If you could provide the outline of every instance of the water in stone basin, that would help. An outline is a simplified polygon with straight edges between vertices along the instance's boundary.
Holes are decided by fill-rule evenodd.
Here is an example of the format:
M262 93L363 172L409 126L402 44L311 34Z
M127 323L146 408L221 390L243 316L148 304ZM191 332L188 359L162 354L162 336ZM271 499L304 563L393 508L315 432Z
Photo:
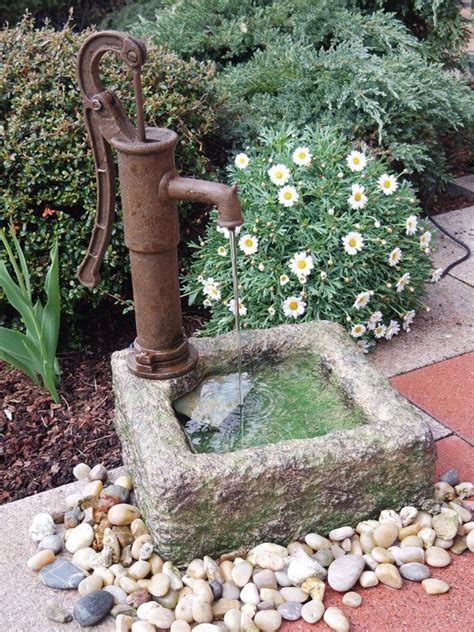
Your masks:
M313 357L297 356L278 363L267 363L249 368L243 374L242 387L244 402L241 418L238 397L238 374L208 376L195 391L184 396L175 402L175 408L191 447L195 452L202 453L216 452L220 453L293 439L301 439L321 436L335 430L352 429L364 423L364 414L350 402L334 379L320 366L315 366Z

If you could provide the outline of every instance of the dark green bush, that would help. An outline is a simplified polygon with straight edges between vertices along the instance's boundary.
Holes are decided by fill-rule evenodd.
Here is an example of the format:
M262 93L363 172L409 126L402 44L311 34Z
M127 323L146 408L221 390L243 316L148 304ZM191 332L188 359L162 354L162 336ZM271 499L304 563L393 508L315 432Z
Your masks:
M155 19L143 21L132 28L137 34L150 36L158 43L168 45L184 58L211 59L219 63L218 86L227 101L226 136L238 144L254 141L263 126L282 124L327 124L339 126L342 131L380 148L397 169L405 169L423 189L427 190L446 181L450 169L447 148L473 146L473 101L469 89L439 63L431 61L436 50L443 59L443 45L453 44L451 66L461 55L464 31L457 13L449 23L453 2L429 2L431 14L418 3L401 3L400 12L413 27L413 33L392 14L382 11L368 13L353 6L359 3L345 0L263 0L187 0L159 10ZM366 10L390 3L374 0L360 3ZM423 42L413 34L424 23L427 41ZM407 8L411 4L419 22L411 18Z
M76 35L68 28L56 33L48 28L35 31L31 19L25 19L15 29L0 31L0 55L3 65L0 75L0 127L3 138L0 148L0 228L13 223L26 254L34 286L39 288L52 244L59 239L63 314L71 316L81 308L83 298L96 307L110 295L128 298L129 269L120 219L115 221L110 247L106 255L101 285L91 292L82 288L75 279L76 269L84 254L90 234L95 208L95 183L93 162L83 123L82 105L75 76L75 64L78 48L90 31ZM143 70L145 113L147 124L174 128L182 136L177 151L177 165L184 173L209 176L210 163L205 154L206 144L214 134L216 127L215 114L216 98L210 86L213 70L212 65L184 61L164 50L149 45L149 58ZM133 117L131 79L121 64L111 61L104 64L104 84L117 88L125 107Z

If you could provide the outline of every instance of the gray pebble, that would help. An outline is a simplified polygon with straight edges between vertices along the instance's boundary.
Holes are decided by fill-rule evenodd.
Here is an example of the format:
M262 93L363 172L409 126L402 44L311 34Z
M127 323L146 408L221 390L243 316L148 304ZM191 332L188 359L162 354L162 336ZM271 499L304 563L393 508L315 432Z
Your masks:
M440 481L445 482L449 484L454 487L454 486L458 485L460 481L459 473L456 469L452 468L454 469L450 469L443 473L440 477Z
M51 588L65 590L77 588L79 584L86 576L84 572L67 560L63 559L56 559L55 561L43 567L38 573L39 577L43 584Z
M291 621L295 621L301 617L301 612L302 604L297 602L288 601L280 605L277 609L280 614L284 620Z
M72 621L72 615L68 612L61 606L55 603L52 603L48 605L45 613L47 618L51 621L62 623L67 623Z
M129 499L130 495L130 491L124 487L116 484L105 487L100 494L100 497L112 496L120 498L121 503L127 503Z
M89 474L89 478L91 481L98 480L105 482L107 479L107 471L104 465L102 464L97 464L90 470Z
M431 577L431 572L429 568L425 565L420 563L414 562L410 562L412 563L403 564L399 569L400 574L404 579L415 582L420 582Z
M364 569L366 561L361 555L348 554L334 560L329 567L328 572L328 583L335 591L345 592L349 590L355 585Z
M64 544L62 537L58 535L48 535L40 541L38 546L38 550L50 550L56 554L60 552L63 548Z
M213 594L214 600L218 600L222 597L223 591L222 585L218 580L214 579L208 582Z
M330 549L325 549L321 549L315 554L312 557L320 563L324 568L328 568L330 564L334 561L334 556Z
M112 594L101 589L100 591L88 593L79 599L74 606L73 611L73 618L81 625L86 627L95 625L108 615L114 604L114 598Z
M233 582L229 581L222 584L222 597L228 599L239 599L240 595L240 588Z

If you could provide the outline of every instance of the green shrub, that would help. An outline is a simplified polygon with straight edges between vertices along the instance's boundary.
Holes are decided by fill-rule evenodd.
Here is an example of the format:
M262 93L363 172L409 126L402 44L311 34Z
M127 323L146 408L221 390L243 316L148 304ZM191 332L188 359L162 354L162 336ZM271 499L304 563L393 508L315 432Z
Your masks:
M274 132L266 130L261 136L259 143L246 148L229 169L231 181L238 186L246 223L237 236L239 247L238 266L242 327L261 328L283 323L327 319L344 324L366 349L381 337L391 338L401 328L408 330L416 311L424 307L421 299L431 274L430 247L431 234L419 219L420 211L411 185L393 173L384 161L375 157L366 146L361 144L359 153L340 135L330 128L314 131L308 128L301 131ZM198 244L187 286L190 303L197 301L212 310L206 332L213 335L233 328L233 299L228 233L217 227L215 215L208 228L205 240ZM285 312L285 306L296 309L301 302L301 313ZM359 164L348 165L351 155L359 160ZM309 166L298 148L310 156ZM354 184L364 188L358 196Z
M0 226L14 225L29 262L33 286L40 287L47 258L53 242L59 240L63 314L72 318L84 299L95 307L112 295L123 298L130 297L128 257L123 241L123 233L120 219L116 219L109 248L105 257L102 282L94 291L84 290L76 279L76 269L84 254L91 232L96 200L94 169L91 152L86 140L81 101L75 74L75 65L78 48L90 31L77 35L68 28L58 33L48 29L34 30L32 21L26 18L17 28L0 31L0 54L3 64L0 76L0 124L4 138L0 148L0 206L2 210ZM145 117L148 124L174 128L181 136L177 151L177 166L185 173L209 177L210 164L205 154L207 143L211 141L216 129L215 112L216 98L210 84L213 74L213 66L194 62L185 62L165 50L150 46L148 60L143 70ZM133 118L131 79L121 65L104 62L104 84L117 87L126 108ZM2 304L4 320L6 307Z
M434 45L422 42L391 14L381 11L368 14L354 7L346 0L262 0L187 0L158 11L156 19L143 21L131 27L136 33L152 37L155 42L168 45L184 58L211 59L219 63L218 85L227 102L223 112L224 137L232 139L236 144L254 140L263 126L282 124L337 125L347 134L381 148L395 168L406 170L424 190L444 184L452 165L447 161L453 147L473 147L474 104L468 87L437 63L432 63ZM452 55L459 56L462 45L463 30L455 17L451 27L458 45ZM439 45L450 40L437 34ZM442 5L438 2L429 3L431 8Z

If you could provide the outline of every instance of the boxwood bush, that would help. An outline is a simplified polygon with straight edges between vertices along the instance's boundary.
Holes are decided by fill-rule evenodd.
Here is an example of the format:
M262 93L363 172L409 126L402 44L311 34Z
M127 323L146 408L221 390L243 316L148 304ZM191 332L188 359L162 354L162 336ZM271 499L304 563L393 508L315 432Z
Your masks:
M0 78L0 121L2 140L0 148L0 205L2 209L0 227L13 226L27 256L34 286L40 286L50 250L57 238L60 245L60 271L63 313L72 317L82 305L83 298L95 307L112 295L123 299L129 297L129 270L120 217L116 218L110 246L105 258L102 282L94 291L84 290L76 279L76 269L84 254L91 232L96 200L94 166L84 127L82 105L75 75L75 64L79 46L92 31L74 34L68 26L59 33L47 28L35 30L32 20L26 17L15 29L5 29L0 32L0 55L2 59ZM211 85L213 66L195 61L184 61L173 54L150 44L148 60L143 71L146 122L150 125L173 127L181 136L177 150L177 166L184 173L212 177L211 166L205 151L216 130L215 109L216 97ZM133 118L131 79L120 63L104 63L104 84L117 88L124 104ZM0 318L6 320L4 310Z
M420 210L412 186L363 144L353 145L332 128L306 130L264 131L258 141L237 154L229 169L230 180L238 186L246 222L237 235L241 323L243 328L261 328L283 323L327 319L336 321L346 326L365 351L382 338L391 339L402 330L408 331L417 311L425 308L422 299L426 282L437 279L441 271L433 270L430 258L432 235L420 218ZM190 303L198 302L210 309L211 317L205 332L213 335L233 329L235 307L231 277L229 232L218 227L215 214L204 239L197 243L193 266L186 282Z

